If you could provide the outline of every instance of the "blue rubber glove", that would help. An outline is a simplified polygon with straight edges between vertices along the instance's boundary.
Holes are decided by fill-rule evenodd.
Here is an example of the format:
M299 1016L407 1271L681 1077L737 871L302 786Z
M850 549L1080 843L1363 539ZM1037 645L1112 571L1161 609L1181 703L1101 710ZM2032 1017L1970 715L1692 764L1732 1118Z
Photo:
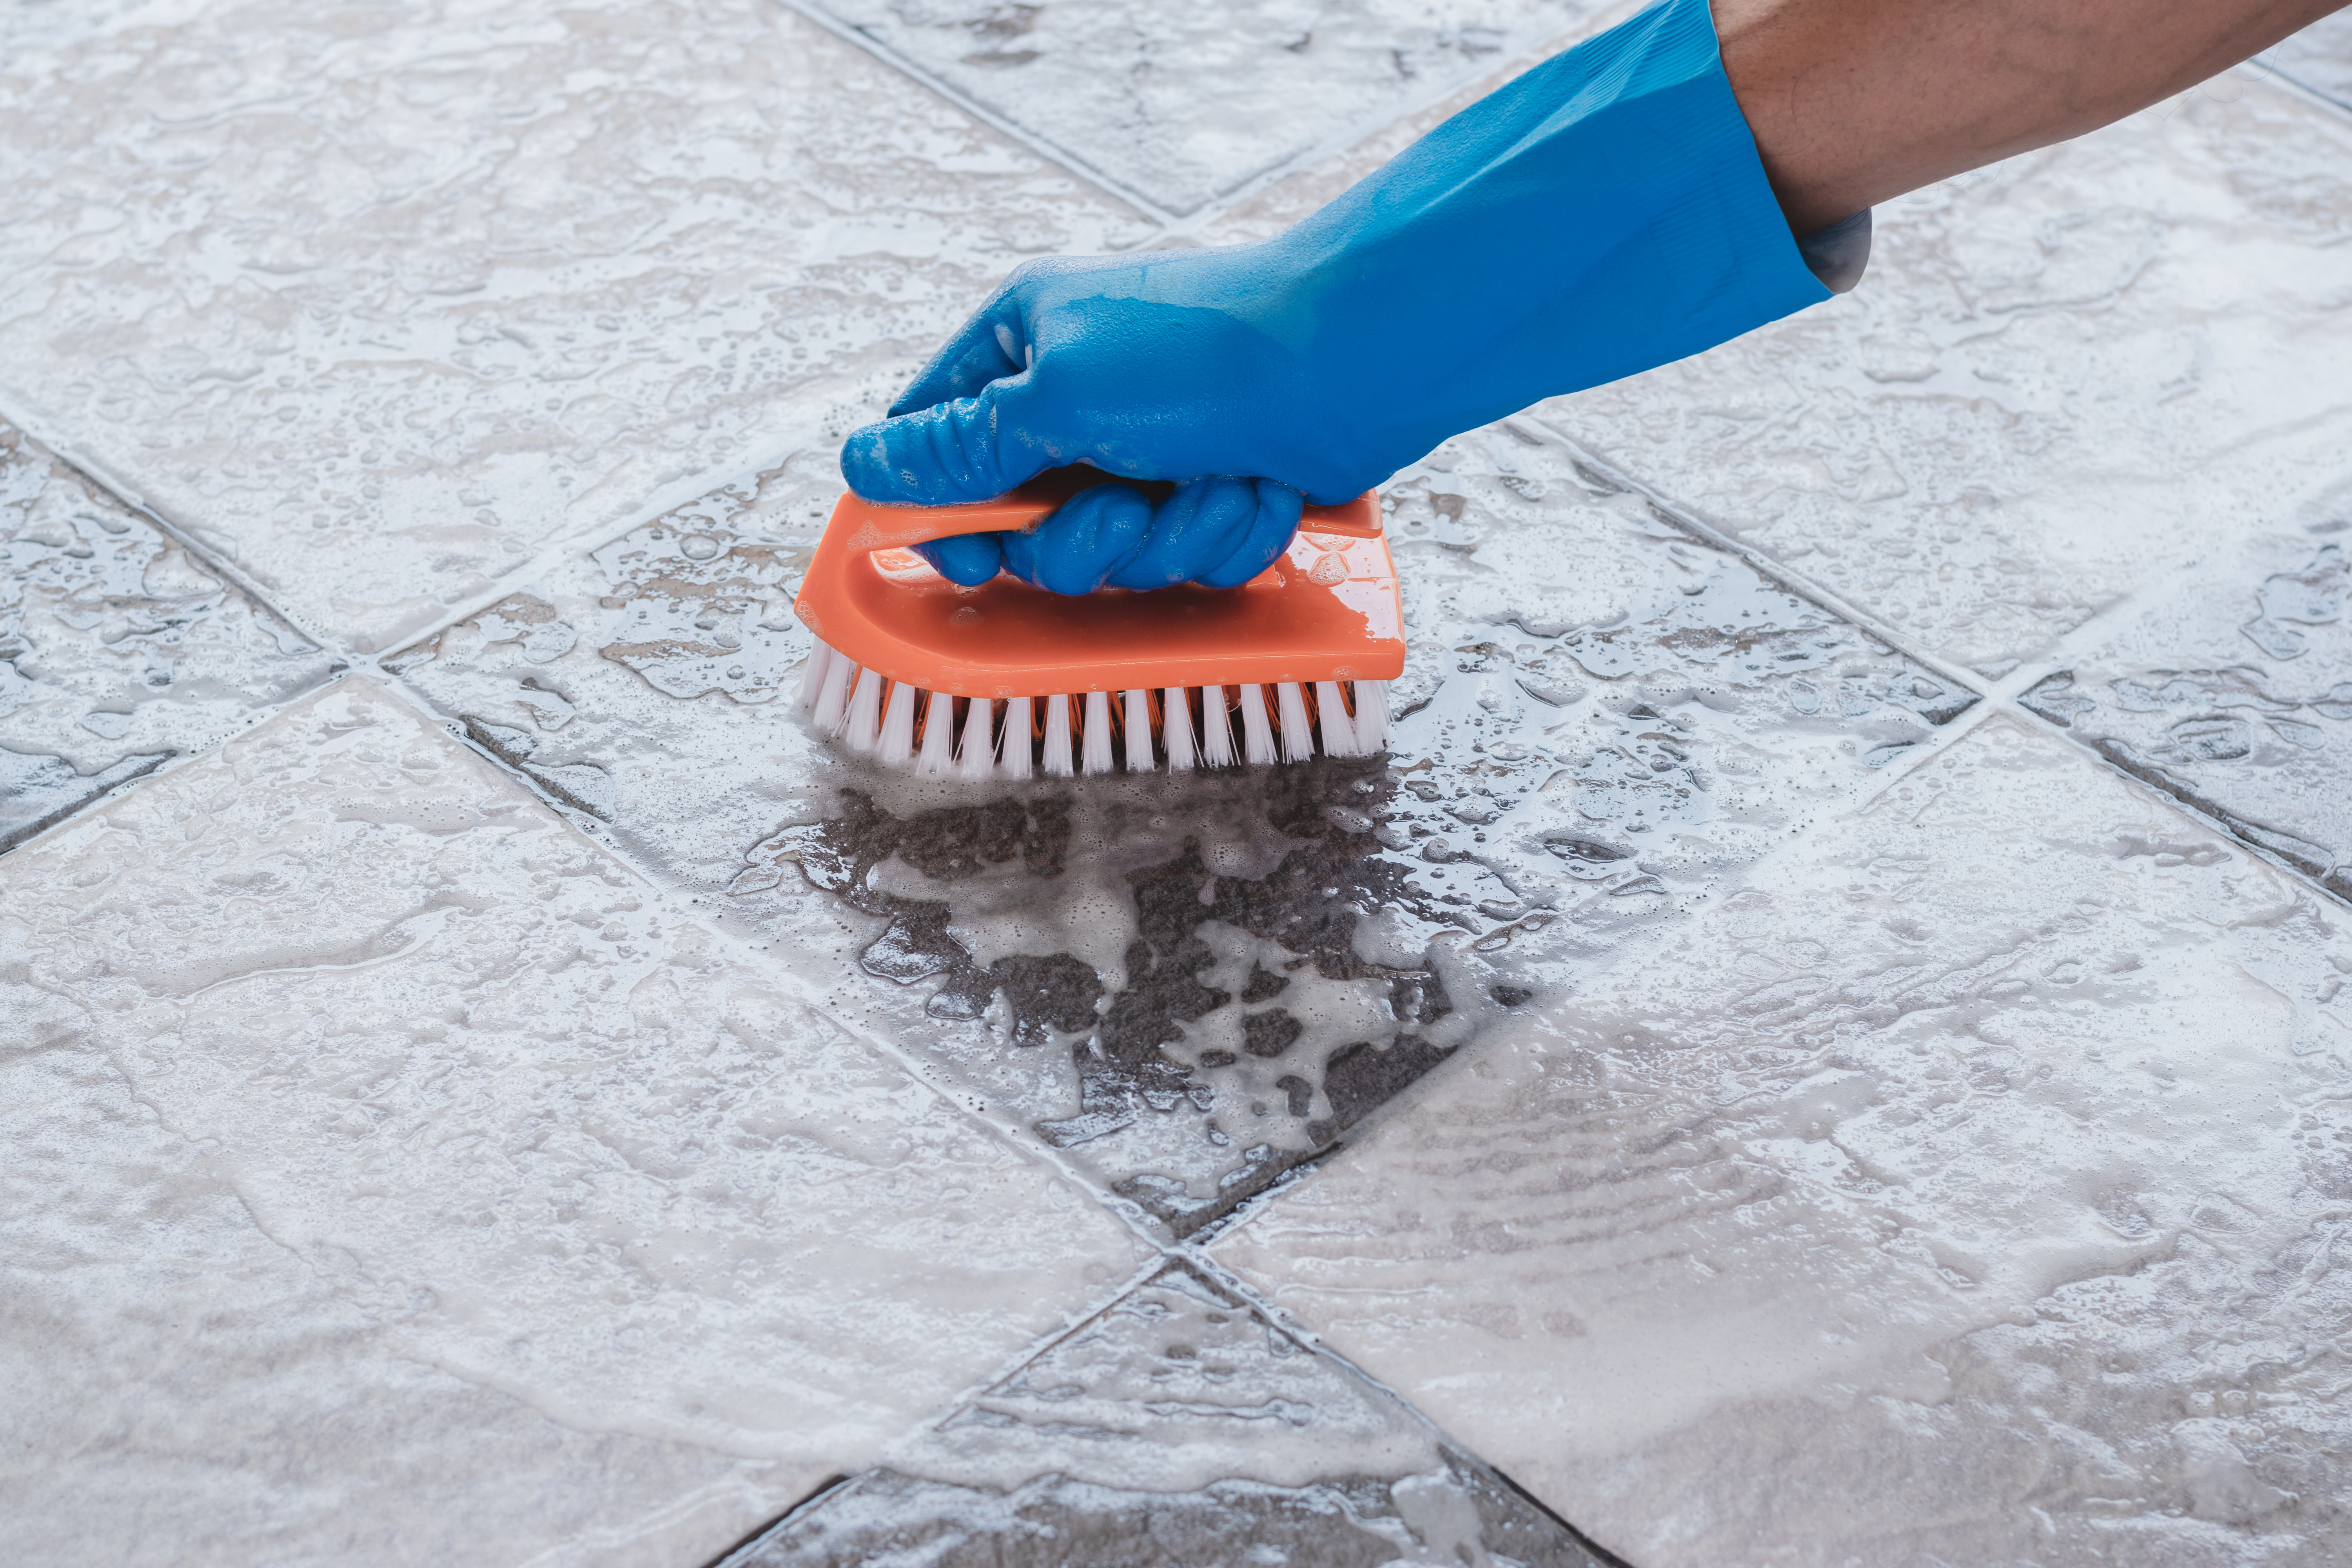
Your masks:
M1546 62L1459 113L1284 236L1245 247L1039 259L1017 269L892 405L892 418L853 433L841 459L850 486L875 501L933 505L993 497L1047 468L1080 461L1132 479L1253 475L1187 484L1156 508L1129 489L1086 491L1031 536L975 535L927 552L950 577L982 581L995 564L1065 593L1108 584L1246 580L1244 565L1271 561L1282 493L1338 504L1375 485L1453 436L1538 402L1685 357L1830 296L1792 239L1721 66L1706 0L1668 0ZM1244 485L1256 510L1242 523Z

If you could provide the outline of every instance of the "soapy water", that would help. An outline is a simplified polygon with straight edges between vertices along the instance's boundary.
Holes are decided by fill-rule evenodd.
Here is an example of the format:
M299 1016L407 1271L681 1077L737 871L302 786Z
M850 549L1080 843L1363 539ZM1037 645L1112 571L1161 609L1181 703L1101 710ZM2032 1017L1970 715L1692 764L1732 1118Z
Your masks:
M318 647L194 560L185 550L11 426L0 422L0 852L177 754L194 753L326 677L331 661Z
M1129 247L1156 232L1131 211L772 0L688 0L655 11L610 0L487 9L464 0L422 0L369 13L364 26L285 0L147 7L119 24L47 29L54 52L0 52L0 139L39 152L0 171L12 218L0 237L0 375L8 401L87 467L189 531L312 631L372 654L413 637L551 546L693 498L720 475L799 442L837 438L881 405L1003 273L1028 255Z
M2352 378L2312 373L2352 357L2352 321L2315 302L2334 298L2352 224L2352 118L2305 102L2252 72L2238 72L2104 130L1881 205L1866 286L1690 359L1541 405L1545 419L1717 527L1800 571L1942 659L1995 679L2057 659L2066 635L2138 594L2158 593L2214 560L2215 548L2263 531L2341 483Z
M789 606L839 481L818 450L630 533L389 661L483 745L776 951L829 1000L1178 1236L1210 1226L1321 1152L1499 1019L1556 1005L1576 965L1707 899L1717 882L1832 806L1855 798L1975 700L1974 693L1916 665L1579 468L1575 454L1537 430L1502 426L1459 438L1387 488L1387 526L1404 590L1409 649L1387 755L1255 769L975 784L880 769L812 733L792 703L812 641Z
M2234 595L2210 583L2153 607L2118 635L2038 682L2019 699L2026 708L2078 736L2116 766L2183 801L2337 893L2352 900L2352 561L2338 542L2313 546L2308 534L2333 535L2352 525L2335 514L2252 552L2273 570Z
M1180 1264L1170 1266L971 1401L893 1446L883 1464L831 1489L723 1561L724 1568L786 1568L878 1563L1022 1565L1296 1563L1323 1568L1429 1563L1455 1568L1595 1568L1601 1562L1577 1535L1483 1466L1451 1447L1391 1396L1291 1336L1210 1279Z
M1570 1005L1524 1016L1481 1046L1475 1072L1451 1072L1212 1249L1222 1262L1612 1548L1637 1562L2304 1563L2331 1561L2350 1535L2336 1460L2350 1431L2338 1331L2352 1289L2342 1262L2352 1166L2344 1095L2352 954L2338 906L2231 846L2045 732L1995 719L1853 812L1747 872L1738 891L1582 973Z
M1285 163L1492 71L1553 39L1592 25L1608 8L1587 0L1263 0L1258 5L1172 7L1127 0L1066 5L905 0L813 0L812 6L1053 146L1076 163L1178 216L1192 214Z

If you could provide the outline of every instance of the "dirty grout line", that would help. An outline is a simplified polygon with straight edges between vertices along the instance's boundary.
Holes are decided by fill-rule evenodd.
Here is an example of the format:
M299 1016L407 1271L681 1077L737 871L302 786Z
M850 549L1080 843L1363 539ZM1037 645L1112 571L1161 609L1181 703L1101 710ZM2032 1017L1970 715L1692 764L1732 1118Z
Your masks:
M1159 1253L1174 1245L1155 1234L1141 1208L1088 1181L1057 1150L1020 1141L1010 1129L982 1113L984 1102L947 1080L935 1066L923 1062L877 1033L849 1023L807 994L806 983L766 957L770 946L694 885L668 880L646 865L601 821L553 797L539 782L482 745L436 709L423 691L394 672L371 668L367 673L395 694L428 724L517 781L571 828L621 866L681 919L692 921L723 942L754 973L782 976L783 994L803 1000L853 1037L867 1043L936 1096L978 1124L1018 1157L1040 1161Z

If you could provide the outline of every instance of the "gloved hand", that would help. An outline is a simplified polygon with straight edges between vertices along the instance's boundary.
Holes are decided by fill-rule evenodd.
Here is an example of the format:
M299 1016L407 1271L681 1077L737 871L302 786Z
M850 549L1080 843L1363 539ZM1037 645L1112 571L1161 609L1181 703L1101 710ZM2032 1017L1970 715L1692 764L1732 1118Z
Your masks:
M1213 476L1188 481L1158 504L1136 488L1109 481L1088 489L1064 504L1032 532L1006 531L963 535L913 547L952 582L977 586L1004 569L1037 586L1066 595L1085 595L1103 586L1151 590L1192 581L1211 587L1237 587L1259 574L1286 549L1300 520L1304 500L1297 490L1273 480Z
M1244 581L1286 545L1285 488L1320 504L1346 501L1454 435L1528 405L1691 354L1828 296L1792 239L1720 64L1707 0L1670 0L1542 64L1453 118L1284 236L1245 247L1040 259L1017 269L892 405L892 418L853 433L841 459L851 488L875 501L932 505L993 497L1047 468L1079 461L1135 479L1252 475L1255 511L1242 522L1244 479L1187 484L1155 510L1135 491L1086 491L1031 536L975 535L928 552L947 574L968 583L996 561L1045 587Z

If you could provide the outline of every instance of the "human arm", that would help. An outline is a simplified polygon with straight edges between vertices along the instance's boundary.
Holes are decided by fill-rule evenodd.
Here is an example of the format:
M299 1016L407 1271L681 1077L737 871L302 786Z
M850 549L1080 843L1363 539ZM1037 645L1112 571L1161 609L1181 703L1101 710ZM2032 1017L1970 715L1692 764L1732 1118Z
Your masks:
M2341 0L1714 0L1722 63L1792 232L1801 236L1907 192L2018 153L2089 132L2203 81L2340 7Z
M1822 299L1852 276L1796 240L1904 190L2104 123L2203 77L2332 7L2314 0L2218 0L2198 5L2109 0L1670 0L1538 66L1464 110L1290 232L1250 247L1048 259L1022 268L945 347L881 423L851 437L844 473L868 498L923 504L984 498L1054 465L1084 460L1116 477L1190 480L1159 511L1124 487L1090 490L1024 542L976 534L934 553L950 575L976 582L1003 565L1060 591L1245 578L1286 543L1297 499L1344 500L1457 433L1525 406L1693 353Z

